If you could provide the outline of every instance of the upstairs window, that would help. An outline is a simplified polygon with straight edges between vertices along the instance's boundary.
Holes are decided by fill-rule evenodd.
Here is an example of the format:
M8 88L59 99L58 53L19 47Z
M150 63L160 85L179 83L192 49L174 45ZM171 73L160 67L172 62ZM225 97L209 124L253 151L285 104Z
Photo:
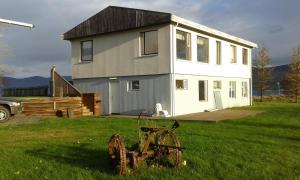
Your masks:
M229 97L232 98L236 98L236 82L234 81L230 81L229 84Z
M202 37L198 36L197 39L197 59L199 62L208 63L209 61L209 39L207 38Z
M242 97L248 97L248 83L245 81L246 82L242 82Z
M140 89L140 81L136 80L132 80L134 81L128 81L127 83L128 89L127 87L128 91L139 91Z
M177 58L180 59L187 60L191 60L191 37L190 33L185 32L178 30L177 29L176 35L177 53Z
M176 80L176 89L181 90L187 90L188 88L188 80Z
M222 51L221 46L221 42L220 41L216 41L216 64L219 65L221 64L221 49Z
M89 40L91 41L82 41L81 44L81 61L92 61L93 59L93 41Z
M141 46L141 55L147 55L158 54L158 31L156 30L152 31L143 32L140 34Z
M199 101L207 101L207 81L200 80L198 83L199 95Z
M244 48L243 49L243 64L246 65L248 64L248 50Z
M232 45L231 44L230 49L231 53L230 51L231 56L230 59L231 59L231 63L237 63L237 57L236 46Z

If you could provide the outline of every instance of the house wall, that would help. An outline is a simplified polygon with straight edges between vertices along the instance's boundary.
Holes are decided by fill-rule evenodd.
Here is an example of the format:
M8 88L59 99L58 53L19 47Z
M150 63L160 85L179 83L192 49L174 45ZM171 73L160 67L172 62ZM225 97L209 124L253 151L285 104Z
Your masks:
M104 114L110 114L110 92L109 78L116 77L119 82L120 88L120 114L136 114L143 110L154 111L154 107L156 103L160 103L172 116L205 111L203 110L215 109L215 101L213 93L213 80L222 80L222 86L221 93L224 108L229 107L250 105L251 103L251 58L251 49L246 47L213 37L212 37L174 25L168 25L164 26L134 30L123 32L107 34L106 35L72 41L72 64L74 84L80 90L85 93L94 92L101 92L102 108ZM154 29L158 29L158 41L159 51L158 55L150 56L140 56L140 43L139 38L141 32ZM177 59L176 54L176 28L191 33L192 57L191 61ZM209 63L205 63L197 62L197 35L209 38ZM94 61L87 63L80 63L80 41L87 40L92 39L94 44ZM199 101L198 80L207 80L207 101ZM127 80L140 80L141 89L137 92L127 92ZM176 79L188 79L188 90L176 90ZM220 41L222 46L221 65L216 65L216 40ZM237 47L237 63L234 64L230 63L230 47L231 43ZM236 98L229 98L229 81L236 81ZM241 86L242 81L248 81L248 97L242 97ZM242 48L248 49L248 65L242 65Z
M120 89L119 93L120 101L120 114L138 115L141 111L146 110L150 112L154 112L155 104L157 103L161 103L163 108L169 112L171 112L170 79L170 75L150 75L146 76L136 76L118 77L117 80L112 80L119 82ZM110 90L109 81L113 81L108 78L94 78L92 79L75 79L74 84L79 90L85 93L98 92L101 94L101 102L103 114L110 114L110 100L109 102L110 94ZM140 91L127 91L127 82L131 80L140 80Z
M176 86L173 87L174 91L174 115L180 115L199 112L202 112L206 110L211 110L216 108L215 104L214 91L220 91L222 99L223 107L225 108L239 106L245 106L250 105L250 93L249 89L250 85L250 79L246 78L231 78L212 76L184 75L178 74L174 74L174 82L177 79L188 79L188 86L187 90L176 89ZM207 80L207 101L199 101L199 89L198 84L199 80ZM236 81L236 98L229 98L229 81ZM244 81L248 82L248 93L247 97L242 97L242 82ZM222 88L219 90L213 90L213 81L215 80L221 81Z
M251 105L251 80L252 76L251 71L252 60L251 53L251 48L246 47L207 35L174 25L172 25L171 30L172 37L171 50L171 58L172 86L172 95L173 101L172 100L173 116L191 113L202 112L206 110L215 109L215 104L213 84L214 79L222 82L222 89L220 90L222 98L223 107L225 108L237 106L244 106ZM176 44L176 29L191 33L191 60L187 60L177 59ZM205 37L209 39L209 63L197 62L197 36ZM199 101L199 92L198 81L201 80L207 80L207 101ZM180 90L176 89L176 79L184 79L188 80L188 90ZM230 63L230 45L235 45L237 49L237 63ZM221 41L221 65L216 65L216 41ZM236 81L236 98L229 98L229 81ZM248 81L248 97L242 97L241 86L242 81ZM242 62L242 48L248 49L248 64L245 66Z
M88 38L72 40L71 42L72 56L72 73L73 79L87 78L110 77L145 75L170 73L170 25L164 25L155 27L139 29L121 32L107 34ZM158 29L158 55L140 56L140 33L141 32ZM93 61L89 62L81 62L81 42L86 40L93 40Z

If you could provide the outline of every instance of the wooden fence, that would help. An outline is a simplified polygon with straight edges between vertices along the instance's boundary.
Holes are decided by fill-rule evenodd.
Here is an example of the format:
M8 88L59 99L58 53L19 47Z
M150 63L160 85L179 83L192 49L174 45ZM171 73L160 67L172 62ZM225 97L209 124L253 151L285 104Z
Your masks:
M48 86L35 86L37 87L33 87L15 88L6 88L2 89L2 96L5 97L18 97L35 96L48 96L49 94L49 90Z
M67 117L69 116L68 112L72 111L72 115L77 116L81 116L82 114L82 101L80 97L73 97L71 98L37 98L27 99L23 100L22 104L23 106L23 114L27 115L31 115L52 116L63 116Z

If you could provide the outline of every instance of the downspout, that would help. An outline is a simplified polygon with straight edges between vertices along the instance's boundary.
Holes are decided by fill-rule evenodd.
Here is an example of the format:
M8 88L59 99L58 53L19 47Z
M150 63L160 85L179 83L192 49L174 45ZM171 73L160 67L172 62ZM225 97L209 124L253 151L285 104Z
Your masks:
M174 116L174 99L173 84L173 78L174 80L173 75L173 24L171 24L170 42L170 92L171 108L171 116Z
M172 111L171 115L174 116L175 116L175 103L174 82L175 81L174 78L175 69L174 64L175 64L174 47L174 26L175 25L171 24L171 64L170 62L171 78L170 86L171 94L171 111ZM177 21L175 28L178 27L178 23L179 24Z

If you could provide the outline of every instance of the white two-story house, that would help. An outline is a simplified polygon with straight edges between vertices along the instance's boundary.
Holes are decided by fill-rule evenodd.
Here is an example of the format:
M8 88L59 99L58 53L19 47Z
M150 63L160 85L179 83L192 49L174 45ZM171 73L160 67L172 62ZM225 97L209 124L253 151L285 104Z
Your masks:
M101 104L103 113L108 115L114 113L135 115L144 110L154 112L155 105L159 103L172 116L180 115L230 107L251 105L251 76L251 66L252 62L251 49L258 46L254 43L190 21L168 13L120 7L110 6L86 20L64 34L64 39L71 41L72 57L72 76L76 87L84 93L100 92L102 100Z

